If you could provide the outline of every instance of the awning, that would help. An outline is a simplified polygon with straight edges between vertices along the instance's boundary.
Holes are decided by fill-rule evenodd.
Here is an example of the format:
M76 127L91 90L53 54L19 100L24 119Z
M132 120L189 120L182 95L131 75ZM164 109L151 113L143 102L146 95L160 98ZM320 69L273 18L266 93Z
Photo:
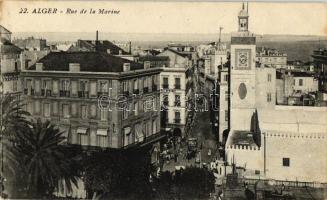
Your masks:
M77 129L77 133L80 134L87 134L87 129L89 129L84 127L80 127Z
M131 133L131 128L129 127L125 127L124 130L124 134L128 135L129 134Z
M136 138L138 142L142 142L144 139L144 135L145 135L142 129L142 128L141 124L136 124L135 127L135 132Z
M106 136L107 136L107 129L97 129L97 135Z

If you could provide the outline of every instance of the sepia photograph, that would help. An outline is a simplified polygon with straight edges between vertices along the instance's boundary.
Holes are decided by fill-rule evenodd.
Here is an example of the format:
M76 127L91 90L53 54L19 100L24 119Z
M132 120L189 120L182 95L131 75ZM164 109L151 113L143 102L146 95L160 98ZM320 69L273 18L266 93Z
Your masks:
M0 0L0 199L123 200L327 200L327 3L323 1L310 2L254 1L212 1L96 0Z

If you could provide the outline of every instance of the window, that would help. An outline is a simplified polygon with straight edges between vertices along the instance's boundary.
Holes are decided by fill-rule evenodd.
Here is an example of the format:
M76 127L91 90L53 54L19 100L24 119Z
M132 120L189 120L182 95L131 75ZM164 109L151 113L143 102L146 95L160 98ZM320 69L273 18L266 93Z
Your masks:
M97 88L96 90L97 84L97 82L93 81L90 83L90 95L95 96L96 94Z
M271 74L268 74L268 82L271 82L271 76L272 78Z
M128 88L128 81L123 81L123 91L125 92L129 91Z
M128 117L128 108L124 108L122 109L123 113L123 119L127 119Z
M82 105L81 108L81 118L83 119L87 119L88 117L88 113L87 106L86 105Z
M157 131L157 126L156 128L157 123L156 125L156 120L153 120L152 123L152 134L155 134Z
M16 92L17 90L17 80L14 80L13 83L13 91Z
M53 113L54 115L58 115L58 102L53 102Z
M80 82L80 91L87 91L87 81L83 80L81 81Z
M175 105L176 107L180 107L181 105L181 101L180 97L181 99L180 95L175 95Z
M108 82L106 81L100 81L99 85L100 89L99 87L99 92L103 93L107 93L108 91Z
M148 86L148 78L147 77L143 77L143 88L147 88Z
M89 143L89 129L87 128L81 127L79 128L78 128L76 132L77 132L79 139L80 146L81 145L88 145Z
M108 115L108 110L106 109L100 109L100 120L103 121L107 121Z
M35 92L38 93L40 92L41 88L40 84L40 80L35 80Z
M97 129L96 137L97 139L97 146L100 147L107 147L108 139L107 134L108 136L108 130L106 129Z
M50 103L45 103L44 106L44 117L50 117Z
M168 77L164 77L163 80L163 89L168 89L169 88Z
M124 146L126 146L132 143L133 141L132 133L131 132L131 128L129 127L125 127L124 130L124 137L125 135L124 140Z
M299 86L303 86L303 79L299 79Z
M134 115L137 116L138 115L138 111L139 107L138 106L138 102L134 102Z
M57 81L53 81L53 92L54 94L58 94L58 89L59 91L58 86L58 81L56 80Z
M227 82L228 80L228 74L225 74L224 77L224 81Z
M163 105L165 106L169 106L169 100L168 95L163 95Z
M70 90L69 87L69 80L62 80L61 84L62 82L62 90L65 91L69 91Z
M267 93L267 102L271 102L272 99L271 94L272 93Z
M40 106L40 101L36 100L37 101L33 101L35 102L34 107L34 111L36 114L40 114L40 110L41 104Z
M69 105L67 104L63 104L62 107L63 118L69 118Z
M225 110L225 120L227 123L228 119L228 110Z
M181 89L181 84L180 86L181 82L180 84L180 78L175 78L175 89Z
M138 82L136 78L133 82L133 86L134 90L138 90Z
M288 167L290 166L290 159L288 158L284 158L282 159L283 165L283 166Z
M107 147L107 136L101 135L97 135L97 146L100 147Z
M152 130L151 127L151 121L149 120L145 123L147 124L146 127L147 125L146 136L150 136L152 134L151 131Z
M175 111L175 123L181 123L180 112L179 111Z
M228 101L229 97L229 95L228 91L225 91L225 101Z
M295 79L293 79L293 85L295 85Z

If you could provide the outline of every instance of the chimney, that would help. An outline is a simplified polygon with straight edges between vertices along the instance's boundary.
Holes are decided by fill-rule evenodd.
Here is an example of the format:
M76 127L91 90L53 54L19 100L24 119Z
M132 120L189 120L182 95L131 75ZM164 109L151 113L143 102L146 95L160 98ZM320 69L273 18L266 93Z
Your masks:
M80 64L78 63L69 63L69 71L72 72L80 72Z
M129 45L129 53L131 56L132 52L132 44L130 40Z
M38 71L42 71L43 69L43 63L36 63L36 67L35 70Z
M124 63L123 66L123 71L125 72L130 71L130 63Z
M96 43L98 40L98 29L96 32Z

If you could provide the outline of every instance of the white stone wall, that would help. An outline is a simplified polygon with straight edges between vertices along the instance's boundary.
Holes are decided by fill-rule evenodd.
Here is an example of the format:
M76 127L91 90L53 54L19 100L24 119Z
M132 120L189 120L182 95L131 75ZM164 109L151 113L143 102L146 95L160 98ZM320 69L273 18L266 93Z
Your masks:
M327 182L327 133L321 134L303 134L281 133L268 133L266 135L266 174L267 178L280 180L318 182ZM282 158L289 158L290 162L290 167L283 166Z
M236 166L243 167L247 170L259 170L261 175L262 173L263 175L264 166L264 162L262 149L251 147L247 147L244 145L234 145L230 146L226 146L226 161L230 164L232 164L233 158L234 156L234 159Z

